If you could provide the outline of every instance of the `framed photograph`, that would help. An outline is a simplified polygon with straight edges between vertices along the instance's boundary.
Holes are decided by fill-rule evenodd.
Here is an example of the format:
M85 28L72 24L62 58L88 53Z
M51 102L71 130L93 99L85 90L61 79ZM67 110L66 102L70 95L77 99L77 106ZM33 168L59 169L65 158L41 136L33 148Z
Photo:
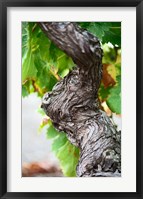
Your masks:
M1 139L0 162L1 168L0 198L105 198L143 198L143 171L143 148L142 123L142 83L141 79L143 63L142 61L143 43L142 37L143 33L142 21L143 15L143 0L115 1L61 1L40 0L33 1L19 0L2 0L0 4L1 14L0 56L1 64L1 82L0 86L1 92L0 108L1 106Z

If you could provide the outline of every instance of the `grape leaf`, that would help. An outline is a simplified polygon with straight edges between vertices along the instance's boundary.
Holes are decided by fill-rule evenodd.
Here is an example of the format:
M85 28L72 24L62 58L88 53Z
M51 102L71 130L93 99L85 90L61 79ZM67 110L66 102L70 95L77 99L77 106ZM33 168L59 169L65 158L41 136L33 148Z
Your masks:
M57 62L58 72L61 76L61 72L62 73L64 69L70 69L75 65L72 60L72 59L68 57L65 53L63 53L57 58Z
M29 50L26 55L24 59L23 58L22 71L22 81L26 81L24 80L29 79L31 78L35 79L37 74L37 70L35 66L34 60L34 56L33 53Z
M26 87L22 85L22 96L25 97L29 95L29 93Z
M50 121L50 125L48 123L49 126L47 130L47 137L48 139L54 138L59 135L59 132L57 132L57 130L53 126ZM49 122L48 122L49 123Z
M67 176L73 177L76 176L76 168L79 158L79 149L74 146L68 141L65 133L60 133L58 137L53 141L52 149L54 153L55 153L58 158L60 162L61 168L63 172L64 175Z
M53 86L57 83L57 80L55 76L54 75L53 73L52 75L51 67L50 65L42 60L38 57L36 57L35 66L37 70L37 83L40 87L43 90L48 91L52 90Z
M61 147L60 148L57 154L57 156L60 161L61 167L63 172L65 176L75 177L76 175L76 167L78 162L79 156L79 150L75 147L67 140L67 142Z
M28 23L26 22L22 22L22 56L23 58L26 53L28 49L28 32L27 27Z
M101 101L103 101L107 100L108 96L109 96L111 87L105 88L103 84L103 82L100 86L99 90L98 94L99 92L99 97Z
M49 40L41 30L37 24L32 22L23 22L22 25L22 78L23 82L22 91L22 95L25 96L33 92L37 92L41 98L46 91L52 90L52 88L58 80L58 74L63 77L65 76L74 65L73 61L68 56ZM119 57L117 53L117 49L121 47L121 22L79 22L80 25L98 37L101 41L104 52L103 63L111 65L106 70L117 83L114 85L106 81L107 88L105 88L105 82L101 84L99 91L99 96L102 101L106 100L109 107L113 112L120 113L121 111L121 98L120 94L121 90L121 69L120 60L116 62ZM46 126L48 122L47 139L53 139L52 150L56 155L60 161L61 167L63 172L65 176L76 176L76 166L78 162L79 156L79 149L72 145L68 140L64 132L59 133L48 120ZM103 44L109 42L113 44L112 48L107 44L105 50ZM115 49L116 44L119 46Z
M121 76L117 76L117 83L114 87L110 89L110 94L106 102L107 102L107 104L113 113L114 112L118 114L121 114Z
M110 21L109 23L103 22L97 22L95 23L91 23L89 27L88 28L89 31L95 35L101 40L103 39L101 38L105 35L105 31L106 33L109 29L111 25Z
M103 44L106 43L110 42L111 43L114 45L119 45L117 46L121 47L121 22L80 22L79 25L83 28L87 29L88 31L92 33L96 36L101 40Z
M59 151L60 148L64 145L65 145L66 141L67 143L67 138L65 133L63 132L62 132L58 134L58 138L57 136L53 141L52 146L52 151L57 155Z
M109 42L113 44L114 45L119 45L117 46L121 47L121 23L119 22L112 22L110 27L108 31L107 30L102 39L103 44L104 43L108 43Z
M51 122L52 121L48 121L47 138L49 139L53 139L52 147L52 151L53 151L59 160L60 161L60 165L64 175L67 176L76 176L76 167L78 162L79 156L79 149L70 143L67 138L65 133L63 132L58 132L53 126Z
M25 80L34 79L34 80L40 89L41 91L40 95L46 91L52 90L53 87L59 79L60 78L56 72L60 72L58 73L63 76L63 71L69 69L74 65L72 59L67 56L66 54L53 44L41 30L37 24L35 23L24 23L23 28L23 30L22 39L24 47L25 45L27 46L27 50L26 54L24 53L23 52L22 77L23 82L25 82Z

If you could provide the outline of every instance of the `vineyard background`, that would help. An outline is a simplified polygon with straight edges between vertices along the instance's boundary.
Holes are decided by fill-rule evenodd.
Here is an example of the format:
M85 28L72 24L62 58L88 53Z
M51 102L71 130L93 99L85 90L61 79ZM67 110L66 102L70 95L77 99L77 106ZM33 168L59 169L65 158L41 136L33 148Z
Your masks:
M64 132L60 133L55 130L49 118L44 113L40 106L41 99L45 92L52 90L52 88L59 79L65 76L71 70L74 65L71 59L63 52L56 47L44 34L36 23L28 22L23 22L22 25L22 99L22 152L23 176L30 176L35 175L34 172L41 175L43 172L45 176L50 175L62 176L62 175L71 177L75 175L75 170L78 160L79 154L79 150L71 144L68 141ZM78 24L89 31L100 39L104 54L103 61L103 76L99 92L99 97L102 108L110 117L112 117L119 130L121 130L121 22L83 22ZM50 151L51 148L52 154Z

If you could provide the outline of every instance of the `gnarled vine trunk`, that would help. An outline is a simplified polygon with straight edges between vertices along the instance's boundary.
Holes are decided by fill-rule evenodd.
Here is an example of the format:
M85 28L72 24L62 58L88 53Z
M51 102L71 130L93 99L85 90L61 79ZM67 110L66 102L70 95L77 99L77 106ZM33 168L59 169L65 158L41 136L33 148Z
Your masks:
M77 169L77 176L84 177L102 176L109 177L120 176L121 170L121 161L120 132L118 132L110 119L99 107L98 98L98 90L100 85L102 73L102 50L98 38L94 36L87 31L80 28L76 23L66 22L40 22L39 24L44 33L61 49L72 58L76 66L70 73L55 85L52 91L45 94L42 102L42 106L47 115L51 118L56 129L66 132L67 136L71 143L80 148L80 157Z

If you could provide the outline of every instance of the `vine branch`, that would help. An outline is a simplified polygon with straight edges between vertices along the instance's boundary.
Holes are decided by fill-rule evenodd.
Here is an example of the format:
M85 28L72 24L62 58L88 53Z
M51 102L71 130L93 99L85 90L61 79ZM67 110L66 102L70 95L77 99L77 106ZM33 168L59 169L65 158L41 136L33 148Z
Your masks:
M120 132L117 132L116 128L108 116L99 108L98 95L98 90L100 85L102 74L102 50L98 38L94 36L86 30L80 28L76 23L68 22L39 22L39 25L44 33L62 50L69 56L72 58L76 66L70 73L56 84L51 92L45 94L42 101L42 106L47 115L51 118L55 127L59 131L64 131L71 143L80 148L80 157L76 172L79 177L99 176L106 177L113 177L121 175L121 163Z

